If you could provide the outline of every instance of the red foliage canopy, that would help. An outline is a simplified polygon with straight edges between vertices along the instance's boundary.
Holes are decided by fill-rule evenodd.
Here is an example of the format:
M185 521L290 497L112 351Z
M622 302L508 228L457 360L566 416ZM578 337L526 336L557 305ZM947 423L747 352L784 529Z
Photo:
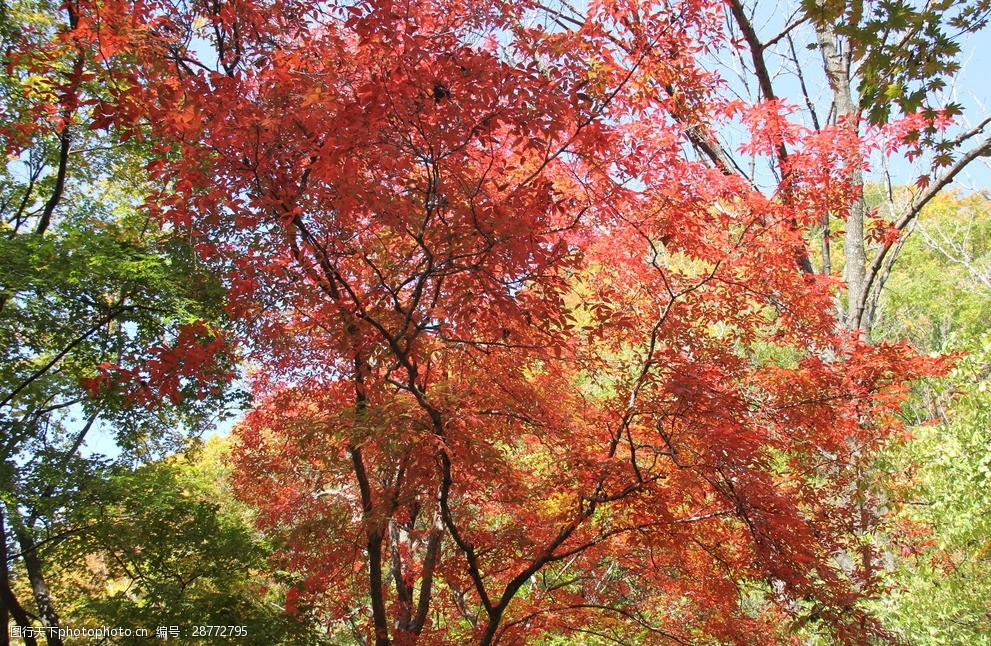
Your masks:
M292 604L377 643L520 643L555 634L683 643L712 638L742 644L781 643L811 617L822 617L845 642L860 642L876 628L855 603L874 590L874 553L857 537L870 528L868 493L856 468L898 427L894 417L907 381L927 369L906 347L869 345L834 321L835 280L802 273L806 228L856 197L844 178L859 145L848 128L812 135L787 124L787 108L775 102L747 107L717 99L718 82L696 60L721 49L717 1L592 1L580 22L534 0L432 0L299 3L288 0L232 0L181 4L104 1L91 5L72 37L98 41L118 100L98 107L101 121L152 138L162 155L152 169L170 188L155 202L163 217L194 235L202 255L228 276L231 312L241 323L258 403L238 430L237 493L260 509L259 525L285 541L278 566L298 577ZM752 126L754 152L792 146L787 174L774 198L685 154L686 135L702 137L724 119L741 116Z

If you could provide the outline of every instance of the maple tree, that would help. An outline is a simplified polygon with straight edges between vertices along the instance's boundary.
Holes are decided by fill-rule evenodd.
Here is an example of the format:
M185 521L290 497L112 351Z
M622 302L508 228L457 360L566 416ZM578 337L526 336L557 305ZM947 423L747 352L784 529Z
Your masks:
M881 630L857 602L877 592L876 550L865 538L872 510L860 467L899 426L896 414L909 380L937 368L898 343L874 344L835 320L838 279L811 269L807 237L826 213L847 214L861 198L862 134L842 120L810 131L789 121L787 108L770 93L754 104L720 98L720 81L699 60L726 50L720 3L692 0L655 5L627 0L591 3L582 14L533 2L288 2L133 3L110 1L81 5L68 41L98 50L111 96L94 101L95 125L150 139L158 157L147 168L166 187L147 204L160 219L186 234L227 283L258 403L238 430L238 495L259 507L259 525L285 540L277 564L297 577L292 605L367 643L498 643L584 633L612 639L781 643L819 619L845 643L861 642ZM747 125L746 153L776 160L781 173L770 195L727 165L714 137L730 119ZM916 122L906 117L872 132L897 147Z

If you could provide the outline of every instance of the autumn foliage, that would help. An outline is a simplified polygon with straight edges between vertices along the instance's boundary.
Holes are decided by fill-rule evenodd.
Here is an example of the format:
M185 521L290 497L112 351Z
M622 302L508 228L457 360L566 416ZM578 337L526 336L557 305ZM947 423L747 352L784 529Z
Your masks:
M257 403L238 430L237 494L259 508L258 525L284 543L275 567L293 576L291 607L378 644L528 643L542 636L594 634L649 643L719 640L739 644L788 643L803 624L821 620L846 643L861 643L877 630L856 601L876 592L877 553L865 539L876 509L862 467L899 426L896 415L907 381L933 368L900 345L870 345L835 321L836 279L808 273L805 234L828 211L841 214L858 191L843 178L862 161L855 131L842 125L815 134L791 126L779 101L750 105L718 99L719 80L697 61L723 51L717 2L591 2L580 22L533 1L194 2L181 4L107 1L86 5L68 38L99 48L115 99L97 104L98 125L153 139L159 157L149 168L166 188L151 202L164 222L193 236L202 258L225 277ZM686 154L687 136L703 138L731 119L748 127L752 153L777 157L785 144L784 176L770 196L725 169Z

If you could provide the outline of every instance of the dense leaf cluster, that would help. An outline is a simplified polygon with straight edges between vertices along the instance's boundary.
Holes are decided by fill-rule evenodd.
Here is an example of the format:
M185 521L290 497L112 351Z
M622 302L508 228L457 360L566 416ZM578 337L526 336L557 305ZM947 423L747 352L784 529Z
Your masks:
M0 170L0 598L4 623L31 625L245 626L251 643L459 644L464 643L871 643L900 636L922 643L980 635L983 587L966 584L987 571L986 333L980 289L989 288L986 227L958 221L983 201L939 192L991 146L983 121L967 130L952 124L961 107L940 101L940 91L957 72L961 38L987 24L988 2L801 1L778 33L764 33L756 2L602 0L577 6L533 0L297 1L25 0L0 4L0 140L7 162ZM931 164L912 190L866 184L870 156L924 158ZM241 367L255 397L231 444L190 442L244 400L233 383ZM828 106L817 105L794 43L802 37L818 55ZM905 242L925 208L934 224L925 245ZM900 279L895 259L929 272L925 278ZM960 627L948 632L924 628L934 616ZM905 445L905 428L937 416ZM734 86L726 61L751 77Z

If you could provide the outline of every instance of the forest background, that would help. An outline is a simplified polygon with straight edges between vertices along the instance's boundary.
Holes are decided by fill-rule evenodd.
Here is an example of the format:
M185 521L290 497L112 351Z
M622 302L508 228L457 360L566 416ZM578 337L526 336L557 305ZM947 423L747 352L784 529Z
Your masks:
M989 3L974 1L565 3L42 2L0 4L5 69L0 82L0 130L7 161L0 177L3 275L0 279L1 611L8 628L238 626L238 636L208 639L254 643L741 643L991 644L991 329L991 216L986 182L991 116L968 86L985 48ZM92 643L50 631L23 643Z

